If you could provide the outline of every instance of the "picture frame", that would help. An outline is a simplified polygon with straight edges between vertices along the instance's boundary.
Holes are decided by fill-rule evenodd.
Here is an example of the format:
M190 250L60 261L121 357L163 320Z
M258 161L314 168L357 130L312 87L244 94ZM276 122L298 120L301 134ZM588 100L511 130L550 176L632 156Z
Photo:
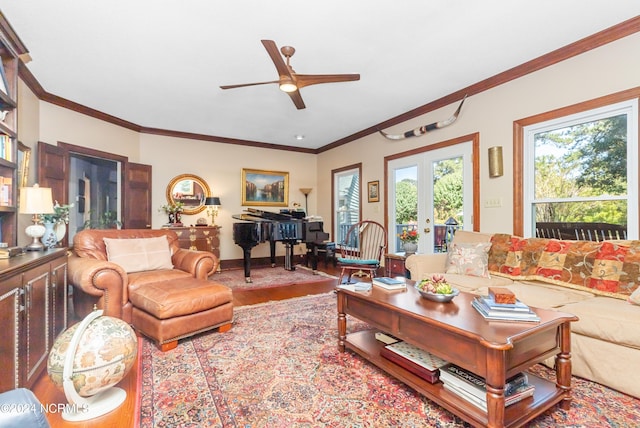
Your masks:
M242 199L242 206L275 206L288 207L289 183L289 172L262 170L243 168L241 177Z
M376 181L370 181L367 186L368 192L368 201L369 203L374 202L379 202L379 180L374 180Z

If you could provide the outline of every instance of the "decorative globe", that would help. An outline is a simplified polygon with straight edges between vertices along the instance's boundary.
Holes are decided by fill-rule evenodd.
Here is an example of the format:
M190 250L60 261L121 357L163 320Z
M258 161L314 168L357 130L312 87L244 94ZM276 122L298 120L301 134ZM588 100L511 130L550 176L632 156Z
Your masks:
M124 378L134 364L137 354L137 338L134 331L129 324L117 318L106 316L99 316L89 323L81 336L73 361L72 379L75 390L82 397L88 397L110 388ZM47 367L49 376L55 385L63 392L63 373L66 354L72 338L81 323L77 323L58 336L49 355Z

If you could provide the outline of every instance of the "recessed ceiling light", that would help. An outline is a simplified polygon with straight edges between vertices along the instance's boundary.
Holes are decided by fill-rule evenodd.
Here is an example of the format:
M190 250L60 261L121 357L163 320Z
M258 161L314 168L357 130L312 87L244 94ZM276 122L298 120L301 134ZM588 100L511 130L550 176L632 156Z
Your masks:
M299 135L295 135L296 140L302 140L306 137L303 135L297 134Z

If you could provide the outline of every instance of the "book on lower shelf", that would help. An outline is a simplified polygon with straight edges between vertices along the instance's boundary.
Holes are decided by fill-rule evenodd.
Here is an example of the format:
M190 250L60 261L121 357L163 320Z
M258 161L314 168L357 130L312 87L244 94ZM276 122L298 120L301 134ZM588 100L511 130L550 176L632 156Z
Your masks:
M454 393L486 410L486 384L484 378L477 375L453 364L449 363L440 368L440 379L443 383L445 388ZM534 385L529 382L528 375L524 372L522 372L508 379L504 387L505 406L509 406L534 394L535 389Z
M483 297L477 297L472 301L472 305L486 320L501 321L515 321L538 322L541 320L536 313L529 308L527 311L519 310L505 310L503 309L499 310L493 309L487 305Z
M396 343L401 341L402 340L394 336L389 333L379 331L375 333L375 339L379 341L384 343L388 345L391 344Z
M443 385L444 389L449 391L471 403L486 412L487 410L487 405L486 396L481 399L463 389L451 384L444 383ZM505 407L512 405L534 395L535 389L533 385L519 387L519 392L513 394L509 396L505 396Z
M383 347L380 352L381 356L391 361L430 383L436 383L439 378L439 368L448 362L432 354L406 342L400 341Z
M372 280L373 285L389 290L397 290L406 289L406 284L404 280L388 277L374 277Z

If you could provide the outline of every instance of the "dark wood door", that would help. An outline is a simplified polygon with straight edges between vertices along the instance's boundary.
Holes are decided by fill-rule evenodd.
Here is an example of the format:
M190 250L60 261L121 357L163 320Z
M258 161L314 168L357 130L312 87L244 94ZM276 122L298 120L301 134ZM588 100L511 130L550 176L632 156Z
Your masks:
M151 216L152 166L134 163L127 163L125 167L124 198L124 209L123 224L124 228L133 229L147 229L151 228Z
M124 197L120 204L123 228L151 228L151 166L128 162L128 158L122 156L61 142L57 147L39 141L38 146L38 179L41 187L52 187L53 198L58 200L62 204L74 201L69 201L70 161L70 153L113 161L120 162L124 176L121 179L121 187ZM65 246L69 245L67 237L61 242Z
M69 163L68 158L68 152L62 148L41 142L38 142L38 184L42 187L51 187L53 199L58 201L62 204L68 203L68 167Z

